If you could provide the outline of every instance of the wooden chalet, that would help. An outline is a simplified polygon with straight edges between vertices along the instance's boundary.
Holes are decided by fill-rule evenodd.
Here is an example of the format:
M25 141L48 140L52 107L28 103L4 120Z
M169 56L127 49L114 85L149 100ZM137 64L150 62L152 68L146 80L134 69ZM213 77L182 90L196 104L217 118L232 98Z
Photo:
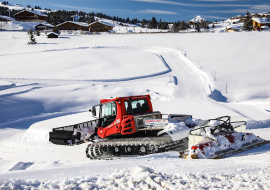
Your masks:
M89 29L89 27L87 23L79 22L65 21L67 22L62 23L56 26L60 29L58 30L77 30L88 31Z
M41 13L37 11L29 10L22 10L22 11L15 14L14 15L16 21L27 22L42 22L40 23L46 22L46 18L49 17L45 14Z
M256 30L261 30L261 27L266 26L270 27L270 19L268 18L252 18L253 24L253 28Z
M89 26L89 31L92 32L110 32L110 30L113 30L114 26L113 24L107 22L98 21L91 23Z
M0 22L5 22L16 21L14 20L16 19L12 18L6 16L0 15Z
M188 23L191 28L195 28L197 23L193 21L188 21Z
M231 28L226 28L226 31L229 32L239 32L239 29Z
M59 36L59 34L57 33L51 32L47 34L47 38L58 38Z
M242 30L243 24L241 23L239 24L233 24L226 27L226 31L229 32L238 32Z
M32 27L35 28L37 30L52 30L54 27L54 25L47 23L41 23Z

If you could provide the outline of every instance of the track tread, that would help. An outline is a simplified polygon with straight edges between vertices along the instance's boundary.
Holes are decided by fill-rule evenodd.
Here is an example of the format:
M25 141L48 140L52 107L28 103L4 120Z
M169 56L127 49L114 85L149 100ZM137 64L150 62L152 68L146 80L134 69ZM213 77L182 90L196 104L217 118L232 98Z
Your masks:
M87 157L94 160L99 159L106 160L119 159L125 157L135 157L164 152L166 152L180 149L183 150L187 148L187 139L183 139L178 141L172 141L171 137L167 136L163 136L161 137L149 137L135 138L113 139L107 139L103 141L93 143L88 145L86 152Z

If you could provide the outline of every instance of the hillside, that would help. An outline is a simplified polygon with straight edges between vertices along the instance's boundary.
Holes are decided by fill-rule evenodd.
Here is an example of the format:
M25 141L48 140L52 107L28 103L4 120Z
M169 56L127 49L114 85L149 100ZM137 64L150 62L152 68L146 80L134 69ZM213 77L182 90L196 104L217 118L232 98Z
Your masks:
M270 81L268 60L269 48L268 32L216 33L186 34L173 34L109 35L84 35L62 34L59 39L49 39L43 34L37 38L38 44L33 46L26 45L29 38L25 32L13 32L1 32L0 41L1 62L0 77L0 133L0 188L8 187L20 188L24 186L36 188L105 188L132 188L132 184L139 188L153 186L153 180L159 180L174 187L193 188L254 188L270 188L269 183L263 179L269 178L269 144L231 157L219 160L190 160L178 159L178 152L163 153L141 157L107 161L92 161L85 157L85 144L74 146L57 146L48 142L48 132L51 128L89 120L90 114L87 110L104 98L143 94L151 94L154 109L166 113L191 114L194 118L201 119L215 118L224 115L230 115L235 120L246 120L248 131L267 140L270 139L269 126L270 120ZM203 184L197 181L204 180Z

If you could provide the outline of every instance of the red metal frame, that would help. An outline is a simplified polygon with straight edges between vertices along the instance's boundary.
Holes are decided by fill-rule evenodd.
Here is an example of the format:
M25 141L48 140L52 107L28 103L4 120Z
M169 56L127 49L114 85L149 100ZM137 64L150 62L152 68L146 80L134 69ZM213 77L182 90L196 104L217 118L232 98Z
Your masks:
M116 118L111 124L106 127L99 127L98 125L98 132L99 137L104 138L112 135L119 134L124 135L131 134L136 132L136 128L134 118L133 116L127 113L125 107L124 102L130 100L135 100L146 99L148 103L149 109L149 110L145 112L139 113L137 114L149 113L153 112L153 109L150 97L150 95L138 95L136 96L118 97L111 99L104 99L100 100L100 104L102 104L115 101L117 110Z

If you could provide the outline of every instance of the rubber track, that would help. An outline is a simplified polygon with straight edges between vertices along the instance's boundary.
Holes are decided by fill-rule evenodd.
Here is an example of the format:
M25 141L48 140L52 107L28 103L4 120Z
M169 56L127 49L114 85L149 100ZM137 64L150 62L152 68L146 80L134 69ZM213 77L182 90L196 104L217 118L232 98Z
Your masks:
M171 137L167 136L161 137L145 137L135 138L113 139L109 139L91 144L90 143L86 149L86 154L88 158L93 159L99 159L106 160L119 159L125 157L134 157L141 156L158 153L162 152L166 152L174 150L178 151L187 149L188 143L187 139L183 139L178 141L172 141Z

